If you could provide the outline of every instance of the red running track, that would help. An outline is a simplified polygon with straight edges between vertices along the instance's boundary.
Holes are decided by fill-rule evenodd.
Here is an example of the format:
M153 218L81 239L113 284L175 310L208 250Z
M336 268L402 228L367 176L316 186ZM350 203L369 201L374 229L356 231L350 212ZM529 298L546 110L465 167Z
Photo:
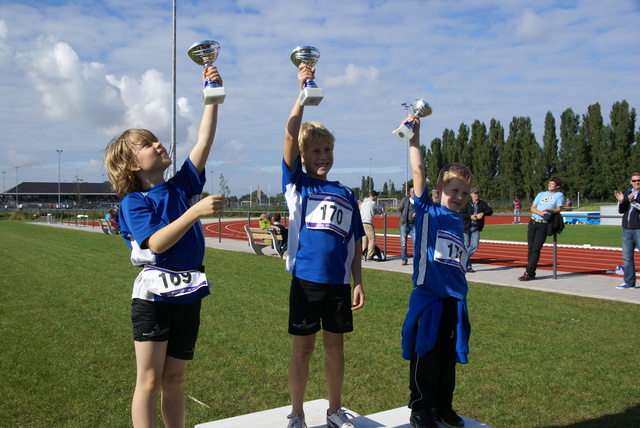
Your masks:
M622 254L620 249L594 248L574 246L557 246L558 272L566 272L588 274L607 274L607 271L614 271L617 265L622 264ZM481 241L479 249L472 258L473 263L491 264L512 267L521 267L524 272L527 262L527 247L526 243L489 242ZM227 221L221 222L222 228L221 237L227 239L247 240L244 229L247 219ZM542 250L538 268L550 270L553 268L553 246L545 245ZM401 256L400 238L396 235L388 235L386 241L386 253L390 256ZM218 223L209 223L205 225L205 236L214 238L218 236ZM398 228L396 216L387 216L387 229ZM382 218L377 218L373 225L378 230L383 230ZM377 243L379 247L384 248L384 235L377 235ZM504 219L511 224L512 217L494 217L498 219ZM257 219L251 221L251 227L259 227ZM636 251L636 264L640 266L640 255Z

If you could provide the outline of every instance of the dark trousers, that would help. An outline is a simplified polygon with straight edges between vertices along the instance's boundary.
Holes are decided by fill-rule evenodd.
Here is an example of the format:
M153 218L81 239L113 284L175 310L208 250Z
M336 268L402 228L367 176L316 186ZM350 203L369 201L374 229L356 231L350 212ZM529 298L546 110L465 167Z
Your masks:
M540 257L540 252L547 238L547 223L541 223L530 220L528 224L528 262L526 271L530 276L535 277L537 265Z
M444 298L442 315L435 345L431 350L421 356L414 352L410 361L410 396L409 407L415 411L432 409L430 408L447 409L452 407L453 394L455 388L456 348L457 298Z

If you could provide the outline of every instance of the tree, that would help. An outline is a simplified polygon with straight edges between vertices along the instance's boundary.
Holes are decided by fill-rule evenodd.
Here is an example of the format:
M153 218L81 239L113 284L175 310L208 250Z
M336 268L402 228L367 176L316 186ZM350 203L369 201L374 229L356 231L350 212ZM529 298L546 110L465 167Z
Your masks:
M560 144L558 161L557 166L558 174L563 177L563 183L562 187L565 194L567 189L573 189L578 191L573 174L573 158L578 146L578 136L580 124L580 119L579 115L574 113L572 109L568 108L561 114L560 135Z
M545 130L543 138L543 155L542 165L543 171L542 171L544 179L547 180L553 176L555 176L557 172L558 156L558 140L556 132L556 126L555 119L552 113L549 110L545 118Z
M226 180L223 175L224 174L220 174L220 191L223 196L228 200L230 196L230 189Z
M504 129L499 121L492 119L490 122L488 138L489 139L489 143L493 148L496 157L494 167L495 168L494 175L495 179L491 182L487 191L491 191L494 197L510 199L515 195L510 195L505 187L501 183L501 171L502 155L504 151L505 142L504 135Z
M455 140L456 142L455 134L452 130L448 129L443 130L442 143L442 154L443 166L452 162L455 162L457 158L455 150Z
M473 167L472 162L472 155L469 149L469 145L470 133L469 128L466 124L462 123L459 128L458 135L455 141L455 155L451 162L457 162L466 165L471 168Z
M600 105L597 103L588 107L587 114L583 115L582 122L579 133L578 148L574 157L576 164L572 171L573 176L580 189L584 192L585 196L589 198L599 198L603 197L606 190L606 182L607 178L605 174L607 168L603 168L602 161L605 157L608 150L604 133L604 128Z
M624 99L623 101L614 103L610 115L609 135L610 141L610 151L608 154L611 182L610 183L610 189L616 189L622 185L627 185L629 176L638 169L638 163L632 163L630 159L638 159L631 156L634 143L634 136L636 117L635 109L629 110L629 103Z
M475 185L480 188L487 198L492 197L492 192L491 185L496 176L497 154L496 147L491 145L485 124L477 120L471 125L471 135L468 152L472 153L472 169Z
M435 183L437 179L439 171L444 165L443 155L442 148L442 139L436 138L432 140L430 147L426 154L426 167L425 174L427 179L429 183Z
M522 168L523 166L521 154L522 150L522 142L519 133L519 119L514 116L509 126L509 134L505 144L501 158L500 171L503 186L510 198L520 195L522 197L524 190L522 183Z

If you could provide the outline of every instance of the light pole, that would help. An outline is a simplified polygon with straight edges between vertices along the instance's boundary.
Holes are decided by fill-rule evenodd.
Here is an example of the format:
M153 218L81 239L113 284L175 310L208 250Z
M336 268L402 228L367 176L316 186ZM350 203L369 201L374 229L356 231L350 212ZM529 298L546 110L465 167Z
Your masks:
M58 178L58 207L56 208L60 209L61 205L61 154L64 150L56 150L58 154L59 159Z
M16 172L16 187L15 191L16 197L16 212L18 209L18 203L19 205L18 198L18 169L21 167L19 166L15 166Z
M409 173L408 175L409 163L409 147L410 143L408 140L406 148L406 155L405 176L405 196L409 196L408 185L408 179ZM412 106L411 104L403 103L402 102L402 106L406 109L407 115Z
M372 186L372 158L370 158L370 167L369 184L369 194L371 194Z

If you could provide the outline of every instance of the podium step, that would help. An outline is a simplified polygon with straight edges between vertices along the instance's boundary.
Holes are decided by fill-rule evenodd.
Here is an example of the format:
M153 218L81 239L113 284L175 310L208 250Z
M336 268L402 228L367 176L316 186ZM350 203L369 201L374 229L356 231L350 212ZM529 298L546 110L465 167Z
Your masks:
M287 422L286 418L291 410L291 405L282 407L211 422L196 425L196 428L286 428ZM410 410L406 407L401 407L366 416L362 416L348 409L346 411L354 416L353 421L357 428L411 428L409 422ZM305 407L306 420L308 428L326 428L326 411L328 407L328 402L325 398L306 402ZM491 428L489 426L463 417L465 424L465 428L477 428L482 427Z

